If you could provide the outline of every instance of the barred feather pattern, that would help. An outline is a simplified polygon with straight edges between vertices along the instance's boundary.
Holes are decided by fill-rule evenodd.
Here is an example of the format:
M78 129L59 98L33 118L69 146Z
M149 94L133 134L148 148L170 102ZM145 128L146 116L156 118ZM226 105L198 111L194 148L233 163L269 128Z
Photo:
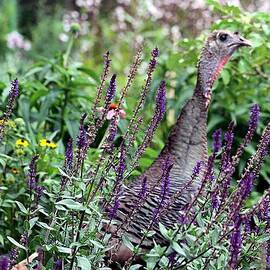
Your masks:
M170 174L171 180L170 191L166 199L170 200L171 197L184 186L191 177L193 169L198 161L207 161L206 123L207 111L203 96L196 94L184 107L177 121L169 136L168 142L156 160L149 169L145 171L143 175L124 189L120 201L120 205L116 219L115 217L116 224L120 224L126 221L128 217L131 221L127 229L117 233L120 238L123 233L127 235L133 244L138 244L143 235L143 231L146 230L153 217L153 212L159 203L160 199L161 189L162 165L168 154L171 155L174 161L174 165ZM170 207L170 211L159 217L159 221L168 228L172 228L178 221L180 211L190 200L191 195L198 187L198 181L183 191L180 197L177 197ZM137 209L136 213L132 217L128 216L134 207L134 205L138 205L141 186L140 183L146 175L150 191L142 206ZM158 223L154 223L151 229L155 231L154 240L161 244L166 240L160 234ZM153 245L153 240L147 237L140 247L147 249Z

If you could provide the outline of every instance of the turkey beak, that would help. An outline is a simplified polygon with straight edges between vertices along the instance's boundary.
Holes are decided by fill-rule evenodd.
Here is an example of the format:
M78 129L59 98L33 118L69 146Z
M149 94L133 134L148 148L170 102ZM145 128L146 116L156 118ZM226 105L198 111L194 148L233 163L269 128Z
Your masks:
M249 47L253 46L252 45L250 41L240 36L239 35L239 39L238 43L240 47L244 46Z
M229 47L251 47L252 45L250 41L239 35L239 32L235 32L234 35L234 42L229 45Z

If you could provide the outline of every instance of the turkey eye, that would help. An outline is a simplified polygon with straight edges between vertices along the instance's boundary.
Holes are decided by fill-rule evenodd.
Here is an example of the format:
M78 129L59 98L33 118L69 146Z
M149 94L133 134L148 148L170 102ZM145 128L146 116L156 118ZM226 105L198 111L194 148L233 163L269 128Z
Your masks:
M219 40L223 42L227 40L228 34L222 34L219 36Z

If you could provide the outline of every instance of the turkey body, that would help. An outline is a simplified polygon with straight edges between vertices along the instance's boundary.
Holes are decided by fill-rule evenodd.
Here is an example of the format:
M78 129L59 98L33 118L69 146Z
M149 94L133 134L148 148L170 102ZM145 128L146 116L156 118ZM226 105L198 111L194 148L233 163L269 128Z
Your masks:
M154 244L153 238L158 244L166 244L166 240L162 236L159 230L159 222L168 228L172 228L175 224L179 222L179 216L182 209L190 202L190 198L198 188L199 184L199 180L192 182L192 184L187 186L191 178L195 165L199 162L207 163L207 131L206 133L208 108L211 98L211 90L214 82L217 78L223 67L235 51L242 46L250 46L250 43L236 32L232 33L228 31L220 30L210 34L202 50L198 65L197 82L192 98L186 103L170 133L163 149L158 157L148 169L139 177L123 190L120 200L120 204L114 223L110 229L112 233L111 244L112 248L111 255L112 260L123 264L133 256L131 251L122 241L122 235L127 236L133 245L138 245L148 251ZM170 181L169 190L166 194L165 202L173 198L167 212L161 212L158 218L158 222L153 222L153 218L160 205L162 194L161 178L163 177L163 165L169 156L172 158L173 166L170 171ZM146 177L149 191L144 199L142 205L140 198L141 184ZM153 237L144 237L144 233L149 227L151 223L151 229L156 232Z
M203 97L200 95L194 95L186 104L182 110L176 124L172 129L167 143L154 163L137 179L124 189L123 193L115 220L117 224L124 224L129 222L128 226L123 226L123 229L118 231L119 238L124 234L128 237L133 245L139 244L143 236L143 232L147 229L154 215L161 198L161 180L163 173L162 169L164 161L170 155L173 160L173 166L170 172L170 188L165 200L170 200L171 197L182 188L191 177L193 169L197 162L201 161L205 162L207 158L206 126L207 110ZM175 198L174 202L170 205L170 210L160 214L159 221L168 228L172 228L178 221L181 209L189 200L191 194L196 190L198 183L195 182L181 193L181 196ZM113 260L124 263L131 254L124 245L120 245L112 256ZM141 183L146 176L148 187L150 191L140 207L136 208L134 215L131 213L140 202L139 195L141 191ZM157 243L166 244L166 240L162 236L159 230L158 222L154 222L150 228L155 232L154 238ZM153 246L153 237L148 237L141 244L142 248L147 250Z

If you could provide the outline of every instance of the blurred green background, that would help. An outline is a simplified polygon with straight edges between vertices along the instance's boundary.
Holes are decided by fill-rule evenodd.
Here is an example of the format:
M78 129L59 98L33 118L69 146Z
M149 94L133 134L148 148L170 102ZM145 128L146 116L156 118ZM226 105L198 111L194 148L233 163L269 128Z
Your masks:
M37 152L43 156L38 168L48 187L56 181L57 168L63 161L64 146L69 137L76 138L81 112L90 112L91 106L103 67L103 54L109 50L112 58L112 73L117 73L118 95L126 80L128 69L139 45L143 44L143 60L139 73L123 106L128 117L120 122L119 136L124 132L142 87L151 50L156 46L160 49L159 64L152 83L149 101L153 101L156 87L162 79L166 79L168 103L166 115L149 149L141 160L139 171L143 171L150 164L160 151L167 135L185 101L191 96L196 80L196 65L200 50L208 33L215 29L227 29L240 32L254 44L251 50L240 50L226 66L215 85L208 123L209 145L211 147L211 135L216 128L225 129L232 120L237 123L236 140L239 144L246 133L250 106L256 102L261 106L262 116L254 141L247 149L237 173L240 174L245 162L254 151L263 129L270 116L269 90L270 62L270 1L230 1L196 0L192 1L168 0L78 0L74 1L18 0L0 0L0 86L1 110L4 110L8 93L10 80L18 76L21 92L16 111L9 125L0 157L0 184L4 184L10 190L1 201L2 209L14 208L14 200L25 193L25 170L33 153ZM266 162L252 197L256 201L260 195L270 185L270 161ZM42 150L38 140L45 138L54 141L58 146L54 149ZM144 111L145 126L152 115L154 103L148 101ZM29 141L29 146L22 149L15 143L20 137ZM144 134L142 130L136 138L139 142ZM4 245L0 230L0 244ZM8 225L4 221L2 226Z

